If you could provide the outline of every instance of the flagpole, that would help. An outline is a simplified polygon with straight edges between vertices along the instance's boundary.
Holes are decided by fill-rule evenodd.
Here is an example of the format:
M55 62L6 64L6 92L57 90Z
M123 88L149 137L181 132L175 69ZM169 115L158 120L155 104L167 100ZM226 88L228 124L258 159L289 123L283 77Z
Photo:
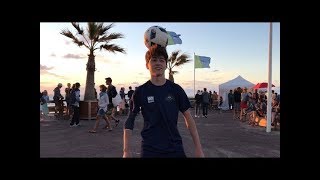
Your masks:
M268 70L268 89L267 106L267 125L266 132L271 132L271 111L272 95L271 91L272 85L272 22L270 22L269 40L269 53Z
M194 98L196 94L195 93L195 52L194 55ZM194 110L195 108L195 117L197 115L196 112L196 100L194 106L195 106ZM199 108L199 110L200 110L200 109Z
M195 94L195 59L194 60L194 96ZM195 53L194 52L194 56L195 58Z

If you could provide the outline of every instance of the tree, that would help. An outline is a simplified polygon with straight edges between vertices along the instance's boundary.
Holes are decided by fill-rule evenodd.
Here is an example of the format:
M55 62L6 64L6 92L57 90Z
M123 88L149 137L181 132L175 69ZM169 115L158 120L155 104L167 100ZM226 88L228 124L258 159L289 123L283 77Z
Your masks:
M62 30L60 34L72 39L74 43L78 45L79 47L84 46L88 49L90 53L88 55L88 61L86 65L87 75L86 79L85 90L84 101L92 100L96 100L95 96L94 87L94 73L96 69L95 66L95 58L94 51L98 49L102 50L103 49L113 53L117 52L126 53L124 49L114 44L110 44L111 41L115 39L124 38L123 34L119 33L111 33L107 32L115 25L113 23L106 26L102 23L90 22L87 23L87 28L85 32L77 22L72 22L73 27L77 30L77 34L74 35L67 29Z
M173 75L179 72L177 71L173 71L172 69L176 66L180 66L192 60L188 59L191 58L186 54L184 54L184 53L179 56L178 56L180 52L181 51L177 50L173 52L172 52L171 56L168 59L167 67L169 71L169 80L173 82L174 82L174 79Z

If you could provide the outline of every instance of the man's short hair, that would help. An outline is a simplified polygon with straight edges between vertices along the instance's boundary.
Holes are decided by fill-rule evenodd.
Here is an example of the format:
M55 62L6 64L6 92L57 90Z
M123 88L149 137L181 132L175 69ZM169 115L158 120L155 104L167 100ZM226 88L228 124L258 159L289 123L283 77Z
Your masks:
M157 46L158 45L154 45L146 52L145 57L146 63L148 63L153 56L163 56L165 59L167 64L168 58L168 54L165 47Z
M75 83L75 87L78 88L80 87L80 83L76 82L78 83Z
M110 77L105 78L106 81L108 81L112 82L112 78Z

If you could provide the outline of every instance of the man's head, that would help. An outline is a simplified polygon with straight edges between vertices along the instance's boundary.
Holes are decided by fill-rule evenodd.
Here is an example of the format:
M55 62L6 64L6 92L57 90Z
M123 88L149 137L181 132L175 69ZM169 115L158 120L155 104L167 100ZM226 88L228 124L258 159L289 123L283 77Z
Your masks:
M69 83L67 83L67 87L70 88L71 86L71 84Z
M60 89L62 87L62 83L60 83L57 85Z
M207 90L207 88L204 88L205 93Z
M108 78L105 78L107 86L108 85L112 84L112 79L110 77L106 77Z
M132 90L132 88L133 87L129 86L129 90Z
M258 89L255 89L255 93L259 92L258 91Z
M230 90L230 93L234 92L232 91L234 90Z
M145 56L146 64L146 68L149 69L151 76L155 76L158 77L163 75L164 77L164 73L167 67L168 55L166 49L166 48L160 46L154 45L146 52Z
M247 91L247 88L245 87L244 86L243 90L246 94Z
M80 83L76 82L78 83L75 83L75 88L80 88Z

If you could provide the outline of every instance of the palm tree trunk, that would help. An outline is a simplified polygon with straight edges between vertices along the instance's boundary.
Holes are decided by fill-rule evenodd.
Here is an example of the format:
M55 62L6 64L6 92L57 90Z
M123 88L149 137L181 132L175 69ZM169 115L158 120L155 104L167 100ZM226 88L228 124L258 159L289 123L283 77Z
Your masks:
M96 100L94 90L94 82L95 64L95 57L92 50L88 56L88 62L86 66L87 74L86 80L85 89L84 101L92 100Z
M173 82L174 82L174 79L173 74L171 70L169 70L169 80Z

